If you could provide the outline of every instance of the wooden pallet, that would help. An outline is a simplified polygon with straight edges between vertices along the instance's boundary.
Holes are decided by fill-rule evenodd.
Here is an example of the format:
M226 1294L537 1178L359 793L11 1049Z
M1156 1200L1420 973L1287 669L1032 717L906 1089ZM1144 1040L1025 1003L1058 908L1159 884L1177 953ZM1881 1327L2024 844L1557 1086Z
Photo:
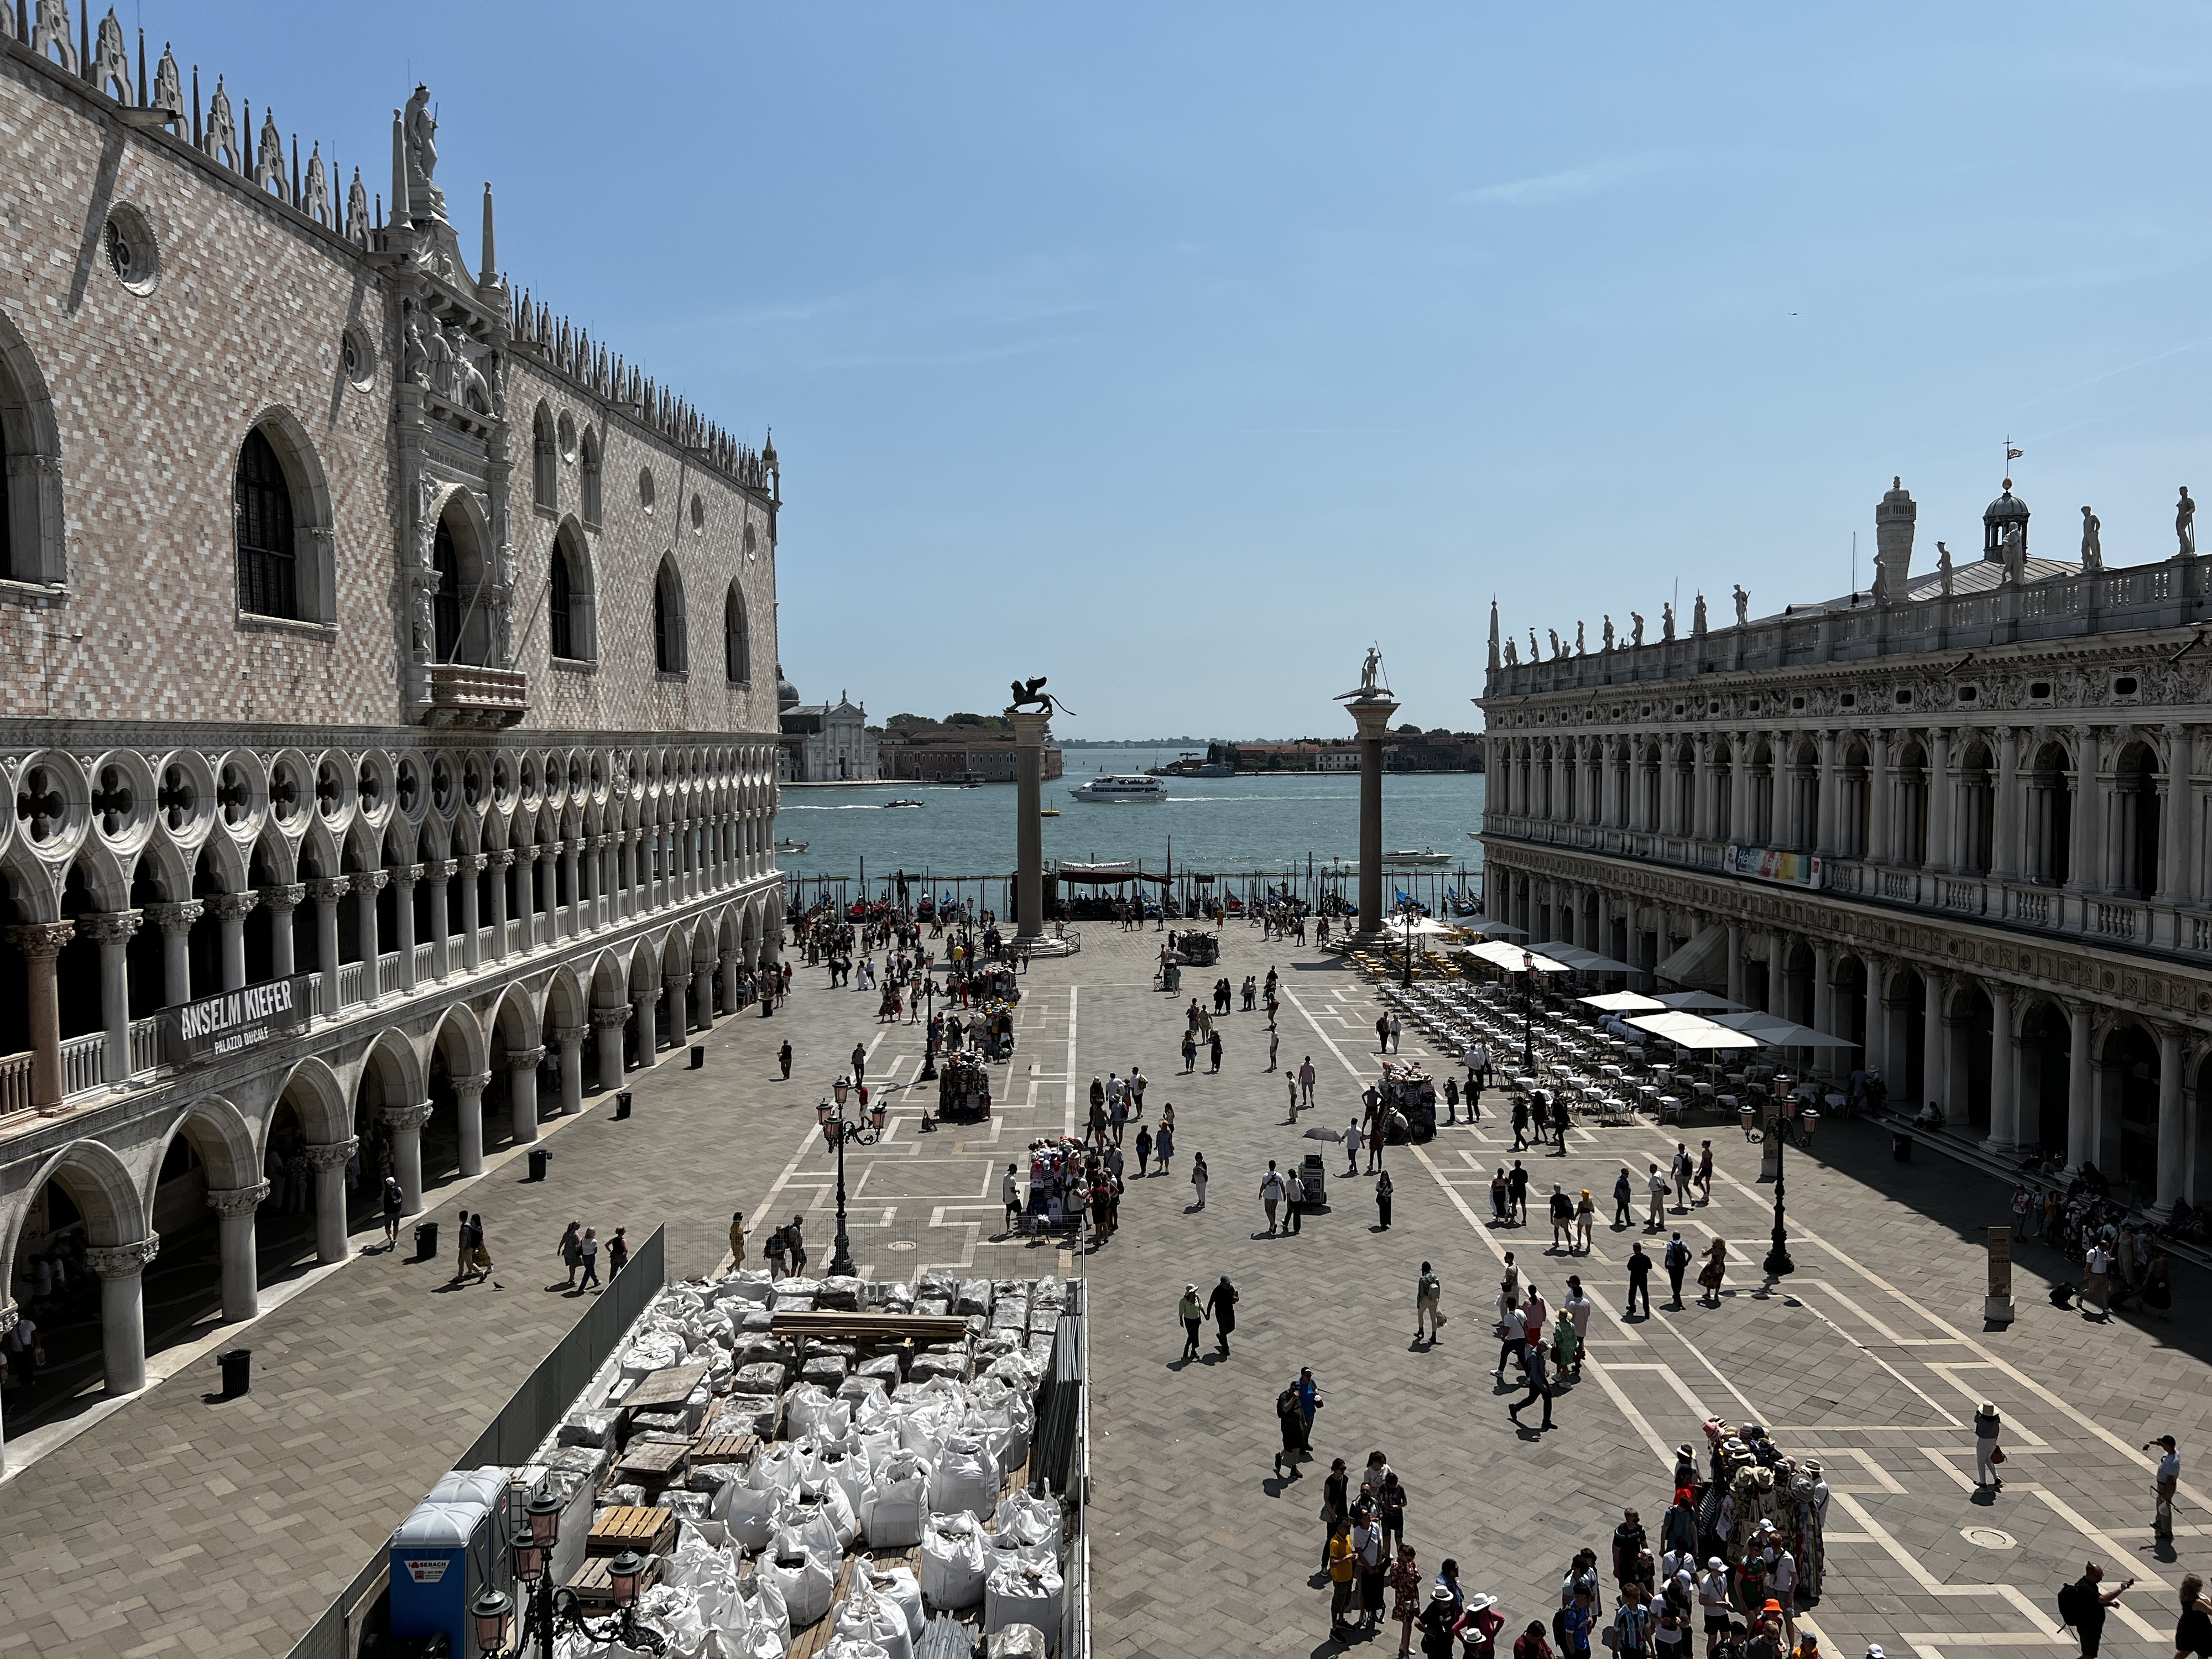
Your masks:
M623 1506L605 1510L594 1519L587 1538L587 1556L613 1556L630 1548L644 1554L659 1555L672 1551L677 1539L677 1521L669 1509L653 1506Z
M746 1434L702 1434L695 1442L692 1453L693 1465L699 1467L747 1463L751 1460L760 1443L757 1437Z
M610 1557L592 1556L587 1559L569 1582L568 1589L574 1589L587 1612L594 1614L612 1610L615 1604L611 1577L608 1570ZM657 1555L650 1560L638 1586L641 1592L658 1582L663 1563Z
M627 1416L642 1408L681 1409L692 1392L707 1377L709 1367L702 1364L663 1368L643 1377L620 1401L618 1409Z
M692 1449L689 1442L634 1441L613 1467L617 1484L634 1482L652 1490L681 1483L688 1475Z

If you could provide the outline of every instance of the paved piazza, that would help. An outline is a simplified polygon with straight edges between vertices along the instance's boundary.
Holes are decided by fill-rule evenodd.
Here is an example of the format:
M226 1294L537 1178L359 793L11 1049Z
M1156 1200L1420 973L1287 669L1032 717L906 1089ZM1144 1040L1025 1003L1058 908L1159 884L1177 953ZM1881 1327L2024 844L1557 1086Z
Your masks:
M2149 1536L2148 1436L2176 1432L2196 1477L2208 1407L2200 1276L2183 1269L2170 1325L2093 1324L2052 1308L2042 1291L2057 1258L2022 1246L2016 1325L1984 1330L1978 1226L2002 1213L1999 1185L1938 1159L1893 1164L1883 1134L1841 1124L1823 1129L1818 1160L1792 1158L1793 1301L1755 1295L1771 1204L1735 1129L1711 1130L1722 1169L1713 1205L1680 1219L1692 1243L1724 1228L1736 1270L1723 1305L1622 1322L1627 1233L1602 1229L1583 1272L1604 1310L1583 1383L1561 1393L1551 1435L1509 1423L1485 1316L1499 1258L1512 1249L1555 1304L1569 1267L1545 1251L1549 1226L1491 1231L1484 1170L1509 1152L1510 1129L1446 1127L1429 1146L1391 1150L1396 1224L1377 1233L1370 1181L1340 1181L1342 1152L1329 1146L1332 1206L1295 1237L1267 1238L1255 1191L1263 1165L1319 1146L1285 1123L1284 1078L1267 1074L1261 1017L1231 1015L1223 1074L1179 1074L1180 1002L1149 988L1158 938L1088 925L1082 954L1028 975L1018 1045L991 1127L919 1134L918 1027L878 1027L870 993L833 993L802 968L787 1018L725 1019L700 1073L670 1063L631 1077L638 1115L615 1123L604 1095L550 1135L553 1178L533 1187L512 1158L432 1194L431 1215L485 1207L502 1286L445 1291L447 1267L366 1251L295 1293L252 1328L258 1382L249 1399L210 1406L212 1361L196 1362L50 1450L0 1488L0 1654L284 1653L575 1315L576 1303L550 1291L555 1238L571 1215L641 1233L665 1218L675 1273L714 1267L730 1209L808 1212L817 1265L829 1254L834 1179L810 1107L858 1040L895 1086L887 1141L848 1156L856 1253L879 1276L951 1261L1010 1273L1073 1269L1057 1247L999 1243L995 1172L1035 1133L1065 1130L1091 1073L1140 1064L1178 1114L1176 1174L1132 1184L1119 1237L1091 1258L1094 1638L1104 1656L1321 1651L1328 1646L1316 1516L1326 1458L1385 1449L1410 1486L1409 1534L1426 1568L1455 1553L1470 1585L1500 1594L1510 1628L1547 1616L1567 1555L1604 1537L1627 1502L1656 1522L1671 1450L1709 1413L1766 1422L1788 1451L1820 1455L1832 1487L1827 1595L1808 1620L1834 1653L2071 1648L2053 1632L2055 1586L2092 1555L2142 1579L2107 1634L2110 1652L2170 1651L2171 1586L2199 1561L2208 1516L2200 1482L2185 1479L2178 1560L2155 1558ZM1338 1125L1373 1061L1372 995L1337 964L1236 927L1219 972L1285 974L1284 1061L1315 1055L1325 1124ZM1620 1162L1662 1155L1673 1138L1621 1128L1573 1133L1566 1158L1524 1155L1540 1193L1556 1178L1605 1199ZM1324 1383L1315 1475L1287 1486L1271 1474L1273 1395L1304 1363ZM1243 1293L1234 1358L1180 1363L1176 1296L1226 1271ZM1982 1396L2002 1408L2014 1476L1994 1504L1974 1501L1968 1416ZM1425 1256L1444 1274L1449 1328L1434 1350L1411 1344L1413 1279ZM1212 1168L1209 1207L1194 1213L1187 1164L1200 1151ZM772 1052L789 1035L800 1057L791 1085L776 1081Z

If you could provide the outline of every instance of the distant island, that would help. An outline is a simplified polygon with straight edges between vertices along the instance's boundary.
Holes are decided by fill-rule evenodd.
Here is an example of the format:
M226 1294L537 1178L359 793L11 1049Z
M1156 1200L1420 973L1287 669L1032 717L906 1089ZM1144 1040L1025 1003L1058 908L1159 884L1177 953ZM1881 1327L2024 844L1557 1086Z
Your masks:
M1184 736L1129 739L1056 738L1054 750L1048 752L1047 777L1059 776L1057 750L1181 750L1194 757L1160 769L1197 775L1200 768L1229 768L1238 773L1279 772L1338 773L1358 771L1358 748L1348 737L1245 740L1206 739ZM1011 766L1011 726L1004 718L961 711L938 721L908 713L894 714L882 729L886 776L930 776L952 763L936 757L958 748L966 755L957 769L963 776L995 779L1000 772L994 750L1006 749L1005 765ZM1384 769L1401 773L1480 773L1486 770L1484 736L1437 727L1425 731L1409 722L1391 732L1384 745ZM1212 769L1205 775L1224 775Z

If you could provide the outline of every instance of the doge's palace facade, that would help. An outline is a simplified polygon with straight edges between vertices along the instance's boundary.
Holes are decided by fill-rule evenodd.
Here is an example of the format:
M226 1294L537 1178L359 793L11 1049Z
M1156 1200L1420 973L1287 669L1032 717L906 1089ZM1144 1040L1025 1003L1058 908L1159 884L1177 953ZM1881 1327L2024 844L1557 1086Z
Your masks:
M254 1311L257 1218L333 1261L392 1173L416 1211L426 1181L479 1170L489 1147L538 1138L539 1123L751 999L754 972L776 958L782 921L774 849L778 465L506 282L487 189L473 275L439 180L435 118L422 88L394 116L390 164L345 176L216 80L131 52L112 13L96 27L47 1L0 9L0 402L6 496L0 503L0 761L12 810L0 816L0 1331L15 1323L40 1258L96 1274L106 1386L125 1392L144 1380L143 1290L169 1232L219 1266L225 1316Z

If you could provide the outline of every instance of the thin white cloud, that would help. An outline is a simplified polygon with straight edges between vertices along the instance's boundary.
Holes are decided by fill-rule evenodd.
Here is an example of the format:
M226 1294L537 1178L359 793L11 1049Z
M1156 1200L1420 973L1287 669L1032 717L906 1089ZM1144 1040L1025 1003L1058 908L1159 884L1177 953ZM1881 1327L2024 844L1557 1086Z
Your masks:
M1649 151L1615 157L1526 178L1486 185L1462 193L1459 199L1472 205L1541 206L1590 197L1619 185L1665 170L1681 160L1678 152Z

